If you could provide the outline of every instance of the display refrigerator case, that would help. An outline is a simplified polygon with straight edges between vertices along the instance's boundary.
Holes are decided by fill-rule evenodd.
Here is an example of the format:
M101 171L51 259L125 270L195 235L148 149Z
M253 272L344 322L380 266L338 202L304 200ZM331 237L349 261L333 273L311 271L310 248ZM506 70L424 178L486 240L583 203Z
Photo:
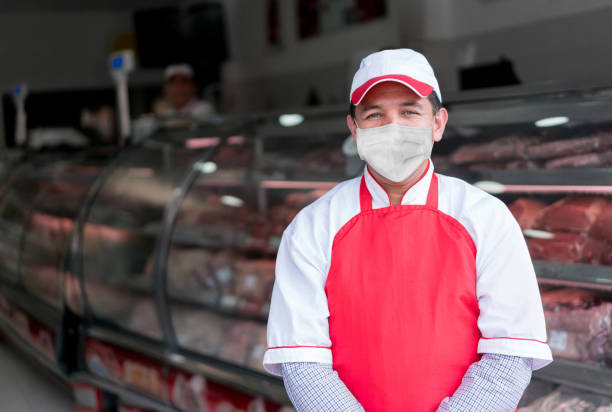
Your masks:
M549 366L535 373L533 382L521 403L526 411L546 411L564 407L568 410L605 410L612 405L612 336L610 312L612 301L612 198L612 160L612 90L605 87L579 90L551 91L518 91L511 96L500 97L487 92L466 94L448 104L449 120L444 139L434 149L434 162L439 172L460 177L502 199L516 218L523 231L538 277L547 325L548 339L555 361Z
M266 344L266 322L274 277L275 256L284 229L298 212L341 181L360 175L364 169L346 125L346 107L302 109L291 114L275 113L254 114L211 124L179 123L162 124L152 136L115 153L36 157L20 164L0 183L0 223L5 234L0 241L1 324L19 338L29 340L36 353L74 385L76 402L85 405L99 398L90 388L115 396L115 402L154 410L267 411L291 410L281 380L266 373L261 366ZM501 198L509 207L523 229L538 276L548 325L549 343L557 360L536 374L521 403L526 411L539 411L551 405L587 405L586 410L609 407L612 394L612 313L612 168L612 89L599 88L574 91L524 91L462 94L445 98L450 118L443 141L435 145L433 157L436 172L460 177Z

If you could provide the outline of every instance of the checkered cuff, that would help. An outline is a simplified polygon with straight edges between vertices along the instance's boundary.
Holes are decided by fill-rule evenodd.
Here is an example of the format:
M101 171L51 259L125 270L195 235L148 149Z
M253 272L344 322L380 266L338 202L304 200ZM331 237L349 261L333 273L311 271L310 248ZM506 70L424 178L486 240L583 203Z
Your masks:
M282 363L282 374L286 389L290 399L298 412L318 412L322 411L343 412L364 411L363 408L341 380L330 364L299 362Z
M531 378L533 363L532 359L506 355L494 354L484 354L481 360L471 365L464 376L459 387L452 396L444 399L438 408L437 412L462 412L481 411L514 412Z

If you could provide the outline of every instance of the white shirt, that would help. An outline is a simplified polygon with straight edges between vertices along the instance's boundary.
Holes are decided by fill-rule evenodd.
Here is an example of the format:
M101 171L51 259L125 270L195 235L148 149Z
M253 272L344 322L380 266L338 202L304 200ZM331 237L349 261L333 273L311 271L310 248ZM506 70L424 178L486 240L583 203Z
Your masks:
M482 335L478 345L478 353L493 353L532 358L535 370L552 362L552 355L547 343L544 315L535 274L525 241L517 222L502 201L459 179L438 175L438 207L440 211L457 220L469 233L476 247L477 295L480 312L478 326ZM328 321L329 313L326 295L324 288L330 265L333 241L336 234L351 218L360 213L359 191L361 176L341 183L300 212L284 232L276 261L276 278L273 291L267 332L268 346L264 359L264 367L273 374L281 375L280 363L288 362L308 362L333 363ZM401 205L425 205L433 170L431 160L424 176L405 193ZM390 199L386 191L365 168L365 183L373 198L372 209L390 207Z

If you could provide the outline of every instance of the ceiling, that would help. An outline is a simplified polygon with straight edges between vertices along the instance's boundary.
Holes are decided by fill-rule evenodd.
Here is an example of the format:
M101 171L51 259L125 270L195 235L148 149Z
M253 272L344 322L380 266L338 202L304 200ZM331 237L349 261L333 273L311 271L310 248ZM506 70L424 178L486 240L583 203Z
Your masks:
M205 1L183 0L0 0L0 13L15 12L58 12L81 11L110 11L129 10L170 6L188 5L195 3L201 3Z

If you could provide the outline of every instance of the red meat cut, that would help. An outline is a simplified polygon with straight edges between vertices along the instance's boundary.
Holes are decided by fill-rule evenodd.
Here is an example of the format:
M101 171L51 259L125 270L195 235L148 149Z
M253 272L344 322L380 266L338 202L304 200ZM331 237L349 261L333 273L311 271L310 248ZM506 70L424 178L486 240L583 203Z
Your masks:
M509 209L523 230L537 227L541 216L541 212L547 205L543 202L538 200L527 198L520 198L509 205Z
M590 231L590 235L596 238L607 240L608 242L612 242L612 203L607 203L593 224Z
M527 406L519 408L519 412L587 412L593 410L594 405L576 396L571 396L573 397L563 395L557 391L536 400Z
M571 168L582 167L598 167L608 165L612 163L612 151L608 151L603 153L592 153L563 157L547 161L543 166L548 169L571 167Z
M536 141L534 138L512 136L499 139L486 143L467 144L462 146L450 156L450 162L456 165L480 162L491 162L505 160L523 159L526 155L528 146Z
M527 243L530 253L532 259L549 260L567 263L577 263L582 261L583 252L583 248L587 238L581 234L556 232L558 233L553 233L554 237L552 239L528 238Z
M529 159L550 159L559 157L572 156L585 153L604 151L612 147L612 135L608 133L599 133L589 137L582 137L548 142L529 146L527 149L527 155Z
M589 230L607 203L604 199L593 197L570 197L559 200L542 211L542 215L541 224L544 229L552 231L559 230L575 232L585 232Z
M605 362L612 359L612 342L611 325L612 303L602 301L603 299L597 295L586 291L570 289L542 293L542 298L544 305L549 344L554 355L565 359L590 363Z

